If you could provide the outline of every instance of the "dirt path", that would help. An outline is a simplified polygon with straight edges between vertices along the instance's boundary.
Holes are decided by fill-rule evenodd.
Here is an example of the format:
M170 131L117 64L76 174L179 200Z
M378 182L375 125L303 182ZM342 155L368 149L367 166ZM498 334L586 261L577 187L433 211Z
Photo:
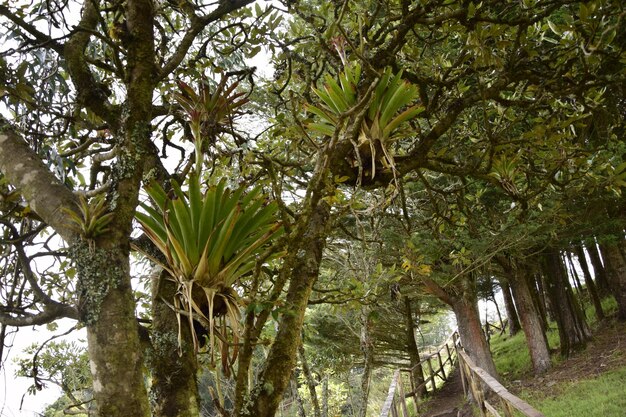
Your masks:
M443 388L439 391L422 407L425 411L421 412L420 417L463 417L472 415L466 413L464 407L465 403L462 384L459 370L457 367L451 375L448 381L444 384Z

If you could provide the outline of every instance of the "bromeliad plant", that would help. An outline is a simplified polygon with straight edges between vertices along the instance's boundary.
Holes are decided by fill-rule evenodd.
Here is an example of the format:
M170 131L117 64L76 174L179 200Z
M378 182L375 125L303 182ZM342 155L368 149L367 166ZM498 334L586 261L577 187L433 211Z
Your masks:
M226 181L222 180L215 186L202 190L201 177L204 156L202 142L211 132L205 131L209 122L211 128L233 119L229 112L243 104L242 93L236 93L233 86L226 88L222 81L216 92L211 93L203 86L197 94L184 83L179 84L182 92L175 95L189 119L196 151L195 169L189 177L188 190L184 191L175 181L171 181L172 190L168 193L158 184L151 184L146 190L154 205L140 204L144 212L137 212L136 217L146 234L164 256L164 261L146 254L169 273L178 284L179 290L174 302L179 323L179 344L181 336L182 314L187 316L196 351L201 343L194 327L194 320L199 322L208 330L211 353L215 352L216 337L220 342L223 369L228 372L229 345L235 345L231 364L237 353L236 348L240 331L240 300L234 288L237 281L253 270L259 256L267 247L269 242L282 234L283 229L275 220L277 205L273 202L268 204L259 187L246 192L243 185L231 191L226 185Z
M178 283L180 297L175 300L176 307L186 310L196 349L199 343L192 323L195 317L208 326L210 346L214 347L215 335L224 343L228 343L227 327L231 329L235 344L239 330L240 313L238 297L232 286L255 267L258 255L269 241L282 233L282 229L274 219L277 208L276 203L265 204L258 187L245 194L242 186L233 191L227 188L224 180L202 193L196 175L191 176L188 192L184 192L177 183L172 183L173 193L171 197L158 185L153 185L146 190L156 207L141 203L144 213L139 212L136 216L146 234L165 257L165 262L155 259ZM216 318L222 318L221 324L216 323Z
M389 67L383 73L374 91L361 127L358 146L360 150L363 145L369 145L372 165L371 177L374 178L377 158L384 167L395 169L393 156L389 150L390 144L397 140L401 135L398 129L403 123L417 116L425 109L421 105L415 105L404 108L414 101L418 94L417 88L413 85L402 79L402 70L394 75ZM322 119L321 123L310 123L306 126L311 130L325 135L332 136L338 128L342 115L355 106L359 100L357 87L361 77L361 66L356 63L349 63L344 59L344 71L339 74L339 82L329 75L325 76L325 85L320 89L312 89L322 102L319 106L307 105L308 110ZM377 144L382 151L383 155L377 156Z
M207 80L201 81L197 92L190 86L181 80L177 82L180 91L173 94L174 98L182 108L185 115L188 118L194 143L196 162L196 170L201 169L202 162L204 141L208 139L215 140L215 136L229 126L232 122L238 109L249 101L245 96L245 92L237 92L238 82L227 85L228 77L223 77L212 92Z

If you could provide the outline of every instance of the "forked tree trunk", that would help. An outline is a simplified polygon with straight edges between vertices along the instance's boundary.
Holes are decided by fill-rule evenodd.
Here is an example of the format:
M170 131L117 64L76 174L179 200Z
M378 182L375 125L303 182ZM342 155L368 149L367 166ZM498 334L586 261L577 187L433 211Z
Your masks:
M618 244L600 243L600 249L605 262L606 275L611 289L611 291L617 302L618 308L618 319L623 321L626 320L626 262Z
M583 273L584 278L586 287L595 310L596 316L598 320L604 320L605 316L595 283L592 278L589 269L587 261L585 255L584 251L581 245L576 245L574 249Z
M196 417L200 415L197 382L196 378L198 367L191 334L186 317L182 319L180 331L183 339L179 347L178 337L179 331L177 318L175 313L163 300L167 301L171 306L177 290L176 285L165 272L161 272L160 276L154 279L152 287L153 300L152 305L153 326L152 331L152 348L148 357L148 365L152 375L151 394L153 401L153 417Z
M560 257L558 251L554 250L544 254L544 264L546 275L548 294L550 298L559 332L560 346L562 356L568 356L574 351L585 347L587 341L591 338L591 334L578 303L574 295L568 280Z
M512 262L504 257L498 257L497 261L511 280L509 280L513 294L519 313L534 372L536 374L541 374L547 371L551 366L548 343L537 307L533 301L531 294L528 277L532 272L522 264Z
M509 328L509 335L513 336L519 332L521 328L519 317L512 297L510 285L506 279L499 279L500 286L502 290L508 322Z
M418 347L415 338L415 332L413 316L411 305L411 300L406 296L404 297L405 307L405 323L407 350L410 361L411 375L410 375L413 385L416 389L415 394L418 399L425 397L427 393L422 366L420 362L420 356Z

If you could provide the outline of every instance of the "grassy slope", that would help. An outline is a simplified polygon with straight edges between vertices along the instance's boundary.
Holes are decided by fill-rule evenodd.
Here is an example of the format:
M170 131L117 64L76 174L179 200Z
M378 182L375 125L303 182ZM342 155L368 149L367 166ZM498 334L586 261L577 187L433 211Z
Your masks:
M553 369L544 376L537 378L532 377L530 360L523 334L519 334L513 337L499 336L492 338L492 350L497 367L503 378L506 386L522 398L549 417L626 417L626 347L622 341L625 326L609 319L606 323L591 323L596 338L585 351L577 353L571 358L565 360L553 354ZM558 332L552 327L548 335L550 346L554 351L558 346ZM607 301L605 307L608 312L614 311L614 302ZM588 317L593 318L593 311L588 311Z

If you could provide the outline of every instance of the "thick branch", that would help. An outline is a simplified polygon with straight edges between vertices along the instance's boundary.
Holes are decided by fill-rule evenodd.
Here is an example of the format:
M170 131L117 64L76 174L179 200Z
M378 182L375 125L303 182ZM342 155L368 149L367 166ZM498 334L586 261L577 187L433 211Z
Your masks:
M95 29L99 20L99 14L97 6L99 2L96 0L85 1L82 17L76 33L72 35L65 45L64 51L67 67L77 91L77 99L80 104L90 109L101 118L107 122L114 131L119 127L118 111L109 103L104 86L98 83L95 79L86 62L85 51L89 43L91 35L89 31ZM88 29L87 31L79 28Z
M32 151L24 140L12 128L4 118L0 117L0 171L12 185L16 187L31 207L44 221L58 232L66 241L71 242L76 238L76 232L70 228L71 221L64 209L74 210L77 206L77 200L73 193L58 180L47 168L36 154Z

